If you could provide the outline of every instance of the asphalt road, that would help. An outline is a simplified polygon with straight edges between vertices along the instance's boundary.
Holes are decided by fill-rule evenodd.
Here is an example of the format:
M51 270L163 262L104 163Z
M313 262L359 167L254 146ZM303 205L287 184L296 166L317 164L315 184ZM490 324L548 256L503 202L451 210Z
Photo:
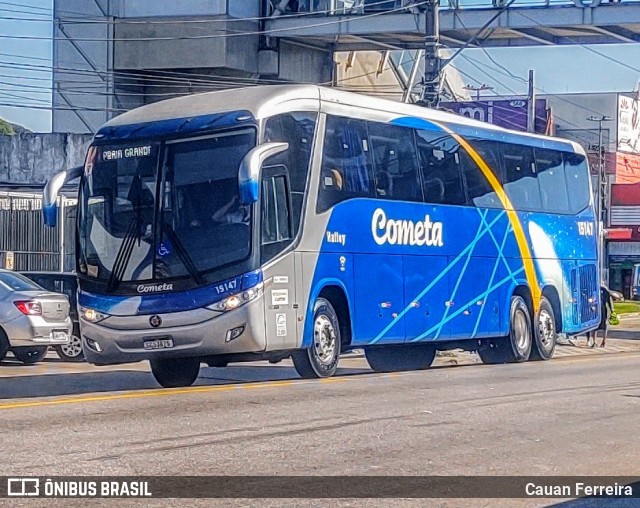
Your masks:
M21 376L0 377L0 421L2 425L3 475L508 475L637 475L640 470L640 433L637 426L640 403L640 352L569 356L552 361L500 366L469 365L436 367L426 371L382 375L371 373L360 358L343 359L339 377L327 380L298 380L289 365L254 364L223 369L203 368L196 387L168 390L158 390L145 364L96 370L90 366L76 367L64 364L24 367ZM469 506L549 506L552 500L470 501ZM424 506L417 500L354 501L344 503L350 506ZM330 506L337 502L264 501L268 506ZM462 501L430 500L429 505L455 506L468 505ZM187 506L184 501L158 500L153 505ZM254 500L234 501L241 506L255 506ZM112 507L114 499L96 502ZM55 367L66 373L42 372Z

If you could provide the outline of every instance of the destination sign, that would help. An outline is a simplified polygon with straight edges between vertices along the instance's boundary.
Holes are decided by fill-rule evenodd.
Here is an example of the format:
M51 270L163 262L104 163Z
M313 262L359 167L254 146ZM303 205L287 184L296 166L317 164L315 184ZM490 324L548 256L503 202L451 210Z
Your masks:
M152 146L140 146L136 147L131 147L119 149L107 150L102 151L102 158L104 161L121 159L124 158L129 158L146 157L152 155Z

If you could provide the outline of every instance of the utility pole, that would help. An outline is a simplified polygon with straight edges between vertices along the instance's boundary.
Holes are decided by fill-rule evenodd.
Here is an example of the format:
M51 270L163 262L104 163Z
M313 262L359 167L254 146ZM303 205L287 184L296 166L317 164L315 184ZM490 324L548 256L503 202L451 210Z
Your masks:
M421 102L426 106L434 108L438 106L440 87L441 61L439 53L440 46L439 37L439 0L428 0L424 7L425 11L425 46L424 59L425 63L424 80L424 84Z
M527 119L527 132L535 132L536 96L534 82L534 70L530 69L529 72L528 102Z
M480 92L482 91L489 90L493 90L494 87L490 86L486 84L483 84L479 86L475 86L470 84L463 86L463 89L476 92L476 101L480 101Z
M599 270L601 275L601 279L604 279L604 273L606 266L604 248L604 227L606 223L606 204L608 184L605 171L604 158L603 135L602 123L613 119L603 115L599 117L591 116L586 120L598 122L598 166L597 179L596 216L598 223L598 241L599 263Z

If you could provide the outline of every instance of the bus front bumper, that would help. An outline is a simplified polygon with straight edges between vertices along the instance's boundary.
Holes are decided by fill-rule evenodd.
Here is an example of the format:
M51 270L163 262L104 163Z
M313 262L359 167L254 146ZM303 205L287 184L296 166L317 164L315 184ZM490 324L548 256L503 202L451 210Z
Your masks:
M204 308L183 312L153 315L123 316L111 316L100 323L92 323L85 320L81 320L81 331L84 354L88 362L99 365L139 362L144 360L186 357L204 357L223 354L255 352L265 351L266 345L264 326L264 314L262 297L235 309L221 314ZM151 321L152 316L156 325L158 316L163 324L152 328Z

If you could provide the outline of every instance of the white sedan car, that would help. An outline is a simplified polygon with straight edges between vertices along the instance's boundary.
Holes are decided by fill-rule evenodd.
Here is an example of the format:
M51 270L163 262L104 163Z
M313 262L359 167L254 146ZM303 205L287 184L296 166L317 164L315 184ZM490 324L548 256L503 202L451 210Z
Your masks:
M29 279L12 271L0 270L0 360L2 360L10 349L18 361L25 363L35 363L44 357L49 346L68 344L72 329L72 322L69 316L70 303L66 295L47 291Z

